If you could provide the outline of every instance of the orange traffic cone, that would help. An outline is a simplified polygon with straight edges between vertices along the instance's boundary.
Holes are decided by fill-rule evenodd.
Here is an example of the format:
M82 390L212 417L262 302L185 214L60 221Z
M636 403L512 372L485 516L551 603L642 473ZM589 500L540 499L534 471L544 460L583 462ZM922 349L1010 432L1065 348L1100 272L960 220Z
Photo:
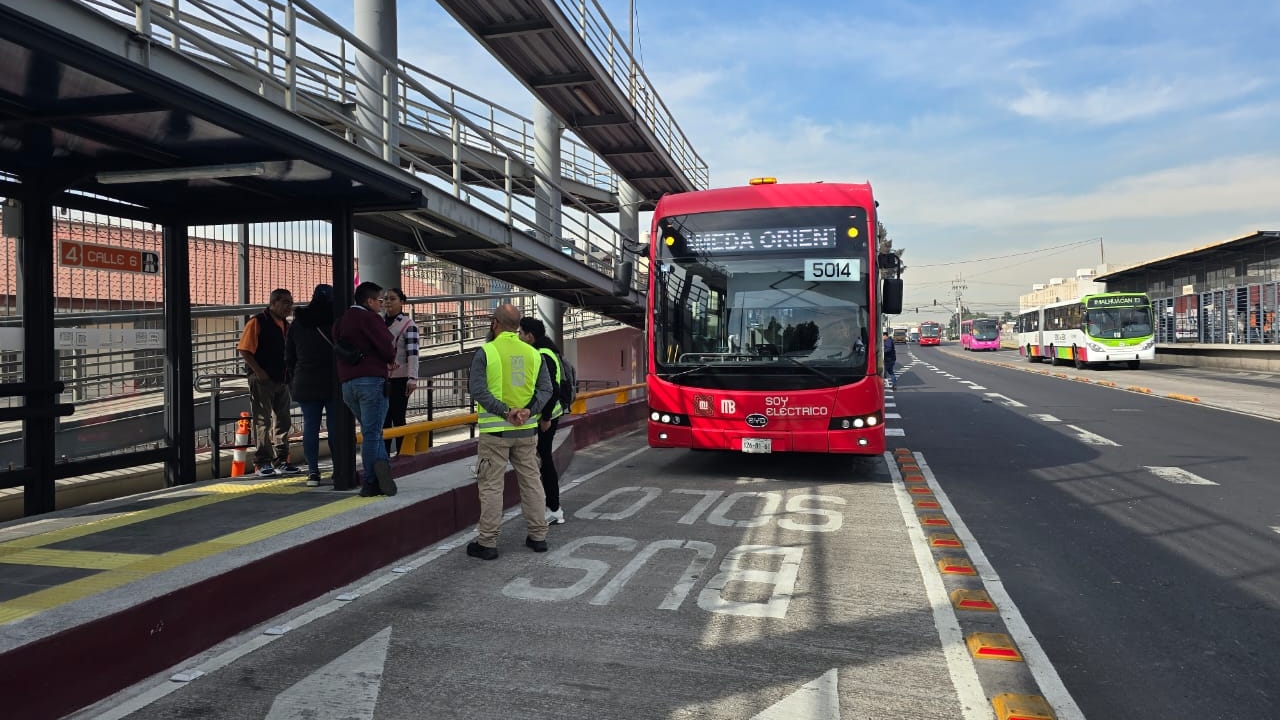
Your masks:
M246 474L247 452L250 442L251 422L251 416L249 412L242 412L236 426L236 432L231 469L231 477L240 477Z

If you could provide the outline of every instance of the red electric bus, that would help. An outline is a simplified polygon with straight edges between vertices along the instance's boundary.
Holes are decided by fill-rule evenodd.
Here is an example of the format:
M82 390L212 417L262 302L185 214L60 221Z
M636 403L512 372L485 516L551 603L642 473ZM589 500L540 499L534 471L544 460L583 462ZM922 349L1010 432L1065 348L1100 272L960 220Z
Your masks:
M920 336L918 344L921 346L931 345L935 346L940 345L941 341L942 332L940 323L929 321L920 323Z
M652 222L648 303L648 441L650 446L723 450L750 453L795 452L881 454L885 448L881 329L883 315L901 313L902 291L897 255L877 255L875 202L869 184L781 184L762 178L746 186L667 195L657 203Z

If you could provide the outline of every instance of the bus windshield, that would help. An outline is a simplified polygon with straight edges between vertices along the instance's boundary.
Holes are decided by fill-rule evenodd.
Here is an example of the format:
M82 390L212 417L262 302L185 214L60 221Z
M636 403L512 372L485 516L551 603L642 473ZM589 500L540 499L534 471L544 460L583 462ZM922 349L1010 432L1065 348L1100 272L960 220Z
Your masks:
M658 224L656 266L653 270L653 353L657 375L682 385L726 389L810 389L846 384L866 376L869 356L869 300L867 218L865 210L852 207L795 207L700 213L665 217ZM701 366L714 366L716 372L687 372Z
M990 341L998 339L999 335L999 328L997 320L990 318L979 318L972 320L972 325L971 334L974 339Z
M921 337L930 338L939 337L941 333L941 329L939 325L929 324L927 325L921 325L920 328Z
M1152 334L1151 312L1149 306L1130 307L1090 308L1085 311L1085 328L1090 336L1109 339L1122 339L1142 337Z

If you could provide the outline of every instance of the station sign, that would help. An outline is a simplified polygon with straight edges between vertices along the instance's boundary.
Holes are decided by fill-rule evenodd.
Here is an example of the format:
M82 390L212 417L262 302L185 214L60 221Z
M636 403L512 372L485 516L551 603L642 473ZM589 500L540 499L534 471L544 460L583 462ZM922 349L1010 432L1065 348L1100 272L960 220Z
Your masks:
M130 248L92 244L62 239L59 250L59 261L64 266L104 270L153 274L160 273L160 265L158 253Z

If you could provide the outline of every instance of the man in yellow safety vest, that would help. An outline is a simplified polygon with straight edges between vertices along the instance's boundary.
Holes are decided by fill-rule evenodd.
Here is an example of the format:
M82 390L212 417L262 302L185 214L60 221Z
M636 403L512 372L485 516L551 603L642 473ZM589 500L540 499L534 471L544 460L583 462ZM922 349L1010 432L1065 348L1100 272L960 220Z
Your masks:
M468 556L491 560L500 556L497 546L503 509L504 476L509 461L518 476L522 509L528 528L525 544L535 552L547 552L546 538L548 527L536 448L539 418L535 415L551 398L553 387L541 353L517 337L521 313L514 305L504 304L495 309L492 319L493 337L476 352L471 366L468 386L478 414L477 475L480 509L477 540L467 545Z

